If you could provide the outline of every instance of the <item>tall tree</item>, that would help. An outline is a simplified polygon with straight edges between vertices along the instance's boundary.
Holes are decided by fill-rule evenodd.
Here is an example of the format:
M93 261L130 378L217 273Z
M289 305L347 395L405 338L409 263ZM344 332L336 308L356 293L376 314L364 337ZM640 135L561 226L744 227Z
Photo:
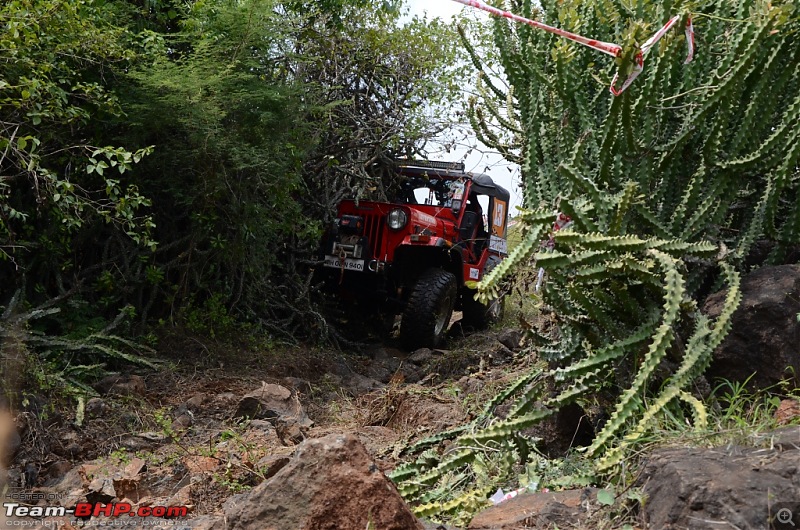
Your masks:
M455 28L438 19L424 20L417 18L403 21L397 5L373 1L351 3L332 9L319 6L296 18L292 76L306 86L318 107L312 119L318 124L315 135L316 147L304 163L304 180L310 192L307 201L319 216L328 217L343 198L355 196L385 198L394 184L392 166L394 158L418 155L425 143L450 126L453 119L453 104L461 96L466 70L460 61Z
M75 282L72 273L81 258L74 248L91 235L91 226L111 221L138 244L151 242L147 234L153 223L140 210L149 203L126 179L126 173L148 150L129 151L110 146L92 135L91 120L122 115L122 110L116 97L104 87L115 68L122 68L135 57L135 38L113 24L108 12L92 1L69 2L58 0L14 0L0 5L0 46L4 51L0 60L0 281L6 301L15 288L30 279L28 294L33 294L34 284L47 295L55 296Z
M310 221L301 210L295 196L301 193L298 167L308 143L300 87L285 79L282 47L288 37L272 0L254 1L197 3L184 16L182 32L167 38L162 56L150 65L143 65L128 76L132 83L118 88L130 111L118 125L117 135L127 143L156 145L155 152L138 173L140 187L153 201L158 228L156 235L163 244L150 265L157 271L148 278L148 266L121 280L143 288L154 279L171 307L177 310L189 303L202 303L216 292L228 308L245 301L253 311L286 256L285 243L294 233L314 233ZM131 265L137 262L134 248L127 249Z
M145 310L155 306L172 314L181 308L220 304L227 311L255 319L276 334L318 336L325 323L310 303L308 278L298 263L310 260L316 249L321 221L329 217L341 197L383 191L385 175L374 168L398 154L412 152L440 125L432 126L426 112L455 91L455 80L448 62L455 52L453 30L437 22L426 25L417 20L401 26L396 6L374 1L314 3L310 5L263 0L221 1L197 3L177 14L180 33L160 34L165 43L159 61L134 69L117 89L130 110L115 132L124 145L155 144L156 150L137 173L141 190L153 200L160 249L148 264L137 259L137 250L130 245L116 253L125 257L126 266L117 268L118 282L142 296L137 305Z

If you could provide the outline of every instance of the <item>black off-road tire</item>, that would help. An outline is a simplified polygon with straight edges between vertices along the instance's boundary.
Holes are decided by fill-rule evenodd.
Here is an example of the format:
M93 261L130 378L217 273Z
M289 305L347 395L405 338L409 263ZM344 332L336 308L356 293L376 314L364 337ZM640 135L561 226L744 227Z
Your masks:
M483 330L503 319L505 302L503 293L497 298L489 301L488 306L474 299L476 291L472 289L465 289L462 295L463 324L467 328L475 330ZM488 273L499 263L499 259L490 257L485 267L484 275Z
M452 273L436 268L432 268L425 271L418 279L409 297L401 319L400 332L400 340L407 349L414 349L422 347L437 347L443 342L449 325L458 292L456 277Z

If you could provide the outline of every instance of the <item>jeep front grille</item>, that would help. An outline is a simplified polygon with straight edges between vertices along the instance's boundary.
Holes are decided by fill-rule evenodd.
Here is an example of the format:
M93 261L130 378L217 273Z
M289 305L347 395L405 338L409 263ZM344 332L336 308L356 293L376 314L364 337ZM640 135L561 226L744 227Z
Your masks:
M364 217L364 234L367 238L372 252L372 257L379 260L382 259L384 240L384 236L386 228L386 221L384 215L368 215Z

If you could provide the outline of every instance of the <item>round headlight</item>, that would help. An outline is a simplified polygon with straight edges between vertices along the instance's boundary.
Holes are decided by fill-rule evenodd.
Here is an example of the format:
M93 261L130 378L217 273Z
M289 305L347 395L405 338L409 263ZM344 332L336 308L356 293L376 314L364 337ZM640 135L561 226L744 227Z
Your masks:
M394 230L399 230L406 226L408 221L408 217L404 210L399 208L397 208L390 211L387 216L387 222L389 227Z

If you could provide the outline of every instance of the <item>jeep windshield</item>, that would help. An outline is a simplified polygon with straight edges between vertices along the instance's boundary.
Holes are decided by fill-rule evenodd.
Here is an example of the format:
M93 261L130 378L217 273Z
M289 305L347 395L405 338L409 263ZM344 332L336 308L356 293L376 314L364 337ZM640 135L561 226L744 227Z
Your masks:
M447 208L452 208L455 212L460 209L464 188L464 182L460 180L419 177L408 177L400 186L400 190L397 197L397 202L409 204L435 206Z

